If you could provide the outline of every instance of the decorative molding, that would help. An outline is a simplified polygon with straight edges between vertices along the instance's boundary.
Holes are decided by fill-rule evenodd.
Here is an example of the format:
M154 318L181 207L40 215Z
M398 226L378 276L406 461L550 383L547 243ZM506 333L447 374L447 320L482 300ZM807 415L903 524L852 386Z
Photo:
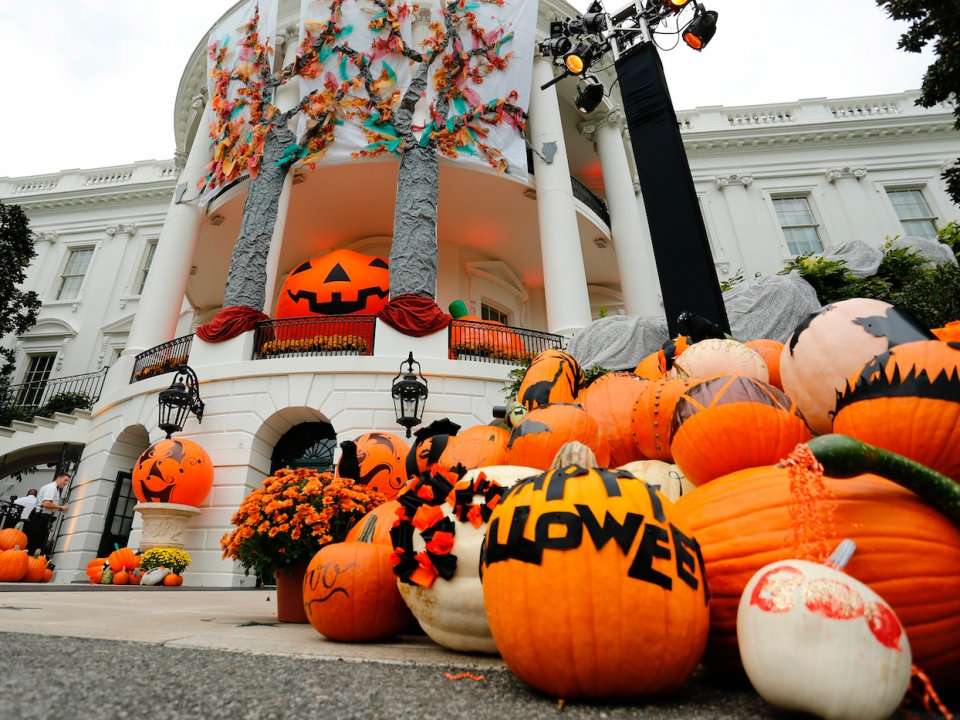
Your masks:
M842 168L831 168L826 171L825 176L828 182L833 183L842 178L851 178L859 181L866 177L869 172L863 168L856 168L844 167Z
M754 177L750 175L745 175L734 174L724 177L717 177L713 178L713 182L718 189L722 190L732 185L740 185L745 188L749 188L754 183Z
M604 115L577 123L577 131L587 139L595 142L596 134L601 127L606 126L614 127L622 134L626 129L626 119L624 114L620 108L616 107L604 114Z
M110 237L113 237L119 234L124 235L129 239L136 233L137 227L135 224L117 224L106 228L104 232Z
M55 231L50 231L34 232L34 239L36 240L53 243L57 240L59 236L59 232L54 230Z

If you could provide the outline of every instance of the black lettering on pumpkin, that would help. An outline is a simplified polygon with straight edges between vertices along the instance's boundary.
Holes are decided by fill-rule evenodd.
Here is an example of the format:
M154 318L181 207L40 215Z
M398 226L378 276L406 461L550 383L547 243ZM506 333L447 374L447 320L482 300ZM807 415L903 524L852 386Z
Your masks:
M538 518L535 533L535 542L539 555L544 550L564 550L578 548L582 542L583 524L580 518L574 513L560 511L544 513ZM564 535L557 537L551 537L550 529L555 526L561 526L565 528Z
M541 490L546 479L549 478L547 486L545 499L549 501L554 500L562 500L565 495L566 485L567 481L573 478L587 475L590 470L574 465L570 465L550 472L543 476L539 476L538 481L534 485L534 490Z
M666 530L659 526L647 523L635 557L627 576L654 584L667 590L672 590L672 579L668 576L653 568L653 559L671 559L671 552L670 547L664 544L668 539L668 534Z
M685 534L671 523L670 528L675 552L677 577L695 591L699 584L695 574L697 567L695 553L699 551L696 541Z
M530 506L516 506L511 521L506 542L501 544L498 540L499 534L499 518L494 519L487 530L485 550L485 562L489 564L514 559L527 563L539 565L542 559L542 550L537 543L524 537L525 527L530 514Z
M660 496L655 488L648 484L644 483L650 500L655 519L659 522L665 522L666 518Z
M575 506L591 539L597 550L601 550L609 540L613 539L625 555L629 552L643 522L643 516L633 513L627 513L622 524L615 519L609 511L605 515L603 525L600 524L589 506L579 504Z

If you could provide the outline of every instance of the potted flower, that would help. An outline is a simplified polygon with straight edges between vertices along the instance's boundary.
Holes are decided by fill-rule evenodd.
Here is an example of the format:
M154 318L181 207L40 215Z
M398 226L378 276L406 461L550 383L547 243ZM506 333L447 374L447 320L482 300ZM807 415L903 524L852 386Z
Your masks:
M302 603L302 584L307 564L318 551L327 544L343 541L350 528L370 510L386 501L385 496L349 479L337 477L332 473L300 468L295 470L282 469L264 480L261 486L248 495L230 520L236 528L221 538L223 557L238 560L248 573L253 570L259 574L274 573L277 581L277 611L280 622L307 622Z
M140 558L139 568L142 574L141 583L145 585L159 584L164 586L173 587L183 585L182 573L191 564L192 560L188 552L180 548L170 547L154 547L144 551Z

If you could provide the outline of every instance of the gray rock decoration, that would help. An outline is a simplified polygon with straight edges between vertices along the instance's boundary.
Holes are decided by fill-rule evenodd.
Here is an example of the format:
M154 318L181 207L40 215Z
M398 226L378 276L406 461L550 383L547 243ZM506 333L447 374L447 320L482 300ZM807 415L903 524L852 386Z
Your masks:
M842 243L830 252L822 254L825 259L832 260L844 261L848 270L856 277L863 278L876 274L883 258L883 254L880 249L867 244L861 241L852 240Z
M821 307L814 288L797 273L793 272L785 276L775 275L746 281L723 293L724 300L733 337L742 341L764 338L786 341L798 324Z
M897 237L892 243L894 248L907 248L912 250L927 261L927 265L938 265L946 263L957 265L957 259L951 248L941 241L915 237Z
M648 354L658 349L669 337L665 318L644 318L632 316L609 316L595 321L578 332L569 343L567 350L585 369L598 366L612 370L632 370Z

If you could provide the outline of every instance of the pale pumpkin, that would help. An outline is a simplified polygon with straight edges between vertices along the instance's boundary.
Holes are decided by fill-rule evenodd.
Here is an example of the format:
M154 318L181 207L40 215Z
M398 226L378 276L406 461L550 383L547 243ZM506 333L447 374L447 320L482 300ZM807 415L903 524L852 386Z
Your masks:
M683 495L692 491L696 488L686 477L677 465L655 460L642 460L628 463L617 468L626 471L657 489L661 494L672 502L676 502Z
M769 372L766 364L759 354L742 343L731 339L721 339L711 338L696 343L687 348L676 360L669 375L675 377L711 378L720 375L740 375L750 377L766 383L769 378Z

